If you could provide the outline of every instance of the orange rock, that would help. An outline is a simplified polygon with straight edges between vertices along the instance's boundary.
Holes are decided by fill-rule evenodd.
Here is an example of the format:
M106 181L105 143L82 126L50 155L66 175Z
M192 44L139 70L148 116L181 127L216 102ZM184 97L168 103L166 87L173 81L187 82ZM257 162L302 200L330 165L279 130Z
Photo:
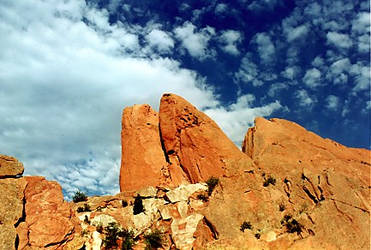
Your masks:
M122 146L122 158L120 174L120 191L134 191L149 186L156 186L170 184L178 184L182 182L182 175L180 171L173 170L170 172L162 148L159 131L159 122L158 113L153 110L149 105L133 105L135 106L125 108L123 112L122 121L122 130L121 134Z
M161 99L159 116L160 122L161 137L169 160L172 165L181 167L191 183L196 183L201 181L205 181L212 176L218 177L224 174L227 160L246 158L241 152L233 143L222 131L213 120L203 113L199 111L191 104L179 96L172 94L164 94Z
M69 237L72 233L74 229L71 219L72 214L69 204L63 200L63 196L61 186L56 182L52 181L48 181L43 177L25 177L27 184L25 191L25 223L27 227L24 225L18 230L20 245L28 245L34 248L52 246L52 249L56 249L70 239ZM28 233L25 234L22 230L28 229ZM28 238L23 238L24 235L28 235Z
M21 176L23 174L24 170L23 164L16 159L16 158L0 154L0 177L4 178L9 177Z

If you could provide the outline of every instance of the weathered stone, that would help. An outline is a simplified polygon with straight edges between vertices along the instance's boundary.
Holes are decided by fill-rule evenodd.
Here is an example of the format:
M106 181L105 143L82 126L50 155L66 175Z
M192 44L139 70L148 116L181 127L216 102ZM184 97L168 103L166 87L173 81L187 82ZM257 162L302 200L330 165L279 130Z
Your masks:
M17 177L22 175L24 171L24 169L23 164L16 159L16 158L0 154L0 178L11 177Z
M0 228L1 226L0 235L0 246L4 246L3 250L4 249L15 249L16 235L17 235L15 226L23 220L23 207L24 189L26 185L26 181L22 178L16 179L10 178L5 179L0 179Z
M169 160L172 165L181 167L191 183L206 181L212 176L218 177L225 174L226 160L246 158L241 152L233 143L222 131L213 120L203 113L199 111L191 104L179 96L172 94L164 94L161 99L159 116L160 122L161 137Z
M52 181L48 181L43 177L23 177L27 180L27 185L25 189L25 223L27 224L28 232L28 245L35 248L40 247L52 246L52 250L63 244L70 239L69 237L72 233L74 229L73 223L71 221L71 209L68 203L64 201L61 186L56 182ZM21 244L25 244L23 241Z
M175 219L174 219L171 225L172 240L173 239L175 244L178 249L192 249L195 239L193 236L196 231L197 227L199 223L203 218L203 215L199 214L192 214L185 218Z
M142 197L147 197L145 198L153 197L151 198L156 197L157 191L158 190L154 187L152 186L148 186L150 187L147 187L138 191L137 194L138 195Z
M122 158L120 174L120 191L131 191L138 190L145 187L152 186L176 186L182 182L180 169L172 169L171 174L162 149L159 128L159 121L158 114L148 105L133 105L135 106L125 108L123 112L122 121L122 130L121 134L122 146ZM177 176L180 178L175 178Z
M322 138L295 123L279 119L266 120L258 117L255 122L255 127L249 129L243 145L243 151L253 158L256 168L247 171L237 162L226 168L235 173L228 178L220 177L220 184L223 188L222 192L218 192L211 197L204 213L220 234L220 247L231 245L238 249L249 248L272 249L364 249L370 246L370 223L369 219L370 213L369 207L370 201L369 187L370 179L370 150L348 148L330 140ZM240 230L243 221L251 223L251 229ZM240 240L242 234L245 240Z
M197 183L195 184L191 184L181 185L178 187L166 193L167 198L173 203L181 201L187 201L192 194L199 191L204 191L208 189L206 184L201 183Z

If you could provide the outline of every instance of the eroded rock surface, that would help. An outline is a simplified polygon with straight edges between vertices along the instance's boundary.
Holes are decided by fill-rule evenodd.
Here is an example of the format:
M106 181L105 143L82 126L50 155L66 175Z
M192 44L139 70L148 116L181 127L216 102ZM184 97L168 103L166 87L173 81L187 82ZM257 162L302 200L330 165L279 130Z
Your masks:
M370 245L370 185L370 150L348 148L333 141L325 139L307 130L295 123L280 119L267 120L262 118L256 118L255 127L249 129L243 145L243 151L252 158L256 167L248 170L239 163L234 164L234 170L241 173L227 178L221 178L221 189L217 189L205 210L205 214L218 230L223 240L219 241L219 246L234 246L234 249L248 248L267 249L368 249ZM245 221L247 226L242 232L241 227Z
M159 116L160 122L161 137L170 163L181 167L191 183L206 181L212 176L218 177L225 173L226 161L243 158L247 158L241 152L233 143L222 131L215 122L206 115L198 110L191 104L181 97L173 94L164 94L161 99Z
M20 162L15 158L10 156L2 155L0 153L0 178L13 177L21 176L23 174L24 170L23 164Z

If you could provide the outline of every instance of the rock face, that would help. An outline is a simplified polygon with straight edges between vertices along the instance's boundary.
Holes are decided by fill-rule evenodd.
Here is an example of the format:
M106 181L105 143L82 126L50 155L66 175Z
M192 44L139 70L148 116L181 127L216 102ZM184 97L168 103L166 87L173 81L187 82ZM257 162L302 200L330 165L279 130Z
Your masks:
M21 226L28 231L28 234L19 229L19 240L21 246L30 246L34 248L53 247L54 249L68 241L74 229L71 219L72 215L72 211L69 204L64 201L61 186L56 182L52 181L48 181L43 177L36 177L25 177L27 184L24 192L25 202L25 218L24 225ZM22 238L25 234L28 238Z
M233 168L241 173L227 178L221 178L222 191L217 189L215 194L206 209L205 214L218 230L222 239L219 243L223 246L232 245L237 248L278 249L368 249L370 245L370 189L370 150L348 148L330 140L322 138L295 123L280 119L267 120L262 118L256 118L255 127L249 129L242 147L244 152L252 158L256 167L252 170L247 170L238 164ZM244 221L250 225L242 233L241 229Z
M205 181L212 176L218 177L225 174L226 161L241 159L249 160L207 115L199 111L191 104L179 96L172 94L164 94L161 100L159 115L148 105L135 105L124 109L122 120L122 160L120 174L120 191L129 191L138 190L147 186L158 186L175 187L181 184L194 183Z
M183 181L181 169L174 169L168 166L162 146L160 137L158 113L153 110L149 105L133 105L135 106L125 108L122 117L122 131L121 135L122 145L122 160L120 174L120 191L131 191L138 190L144 187L149 186L179 185Z
M24 170L23 164L13 157L2 155L0 153L0 178L11 177L21 176L23 174Z
M222 131L213 120L203 113L199 111L191 104L179 96L172 94L164 94L161 99L160 108L160 127L163 143L167 154L171 164L180 165L191 183L206 181L212 176L218 177L225 173L226 161L236 159L247 158L241 152L233 143Z

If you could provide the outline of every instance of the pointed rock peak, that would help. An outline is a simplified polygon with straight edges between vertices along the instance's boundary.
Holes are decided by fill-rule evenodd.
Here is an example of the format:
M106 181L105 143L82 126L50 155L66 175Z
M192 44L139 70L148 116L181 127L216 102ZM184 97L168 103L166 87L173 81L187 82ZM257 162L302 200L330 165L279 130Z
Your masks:
M225 173L226 161L244 158L247 158L222 131L214 121L183 98L174 94L164 94L161 99L159 116L160 122L160 128L163 144L171 164L179 165L183 170L191 183L205 181L212 176L220 176Z
M170 173L164 152L162 148L161 140L159 132L159 122L158 113L151 108L147 103L142 105L135 105L124 109L122 117L122 129L121 133L122 149L122 154L120 174L120 191L133 191L141 189L148 186L155 186L164 185L171 186L182 183L182 175L175 171Z

